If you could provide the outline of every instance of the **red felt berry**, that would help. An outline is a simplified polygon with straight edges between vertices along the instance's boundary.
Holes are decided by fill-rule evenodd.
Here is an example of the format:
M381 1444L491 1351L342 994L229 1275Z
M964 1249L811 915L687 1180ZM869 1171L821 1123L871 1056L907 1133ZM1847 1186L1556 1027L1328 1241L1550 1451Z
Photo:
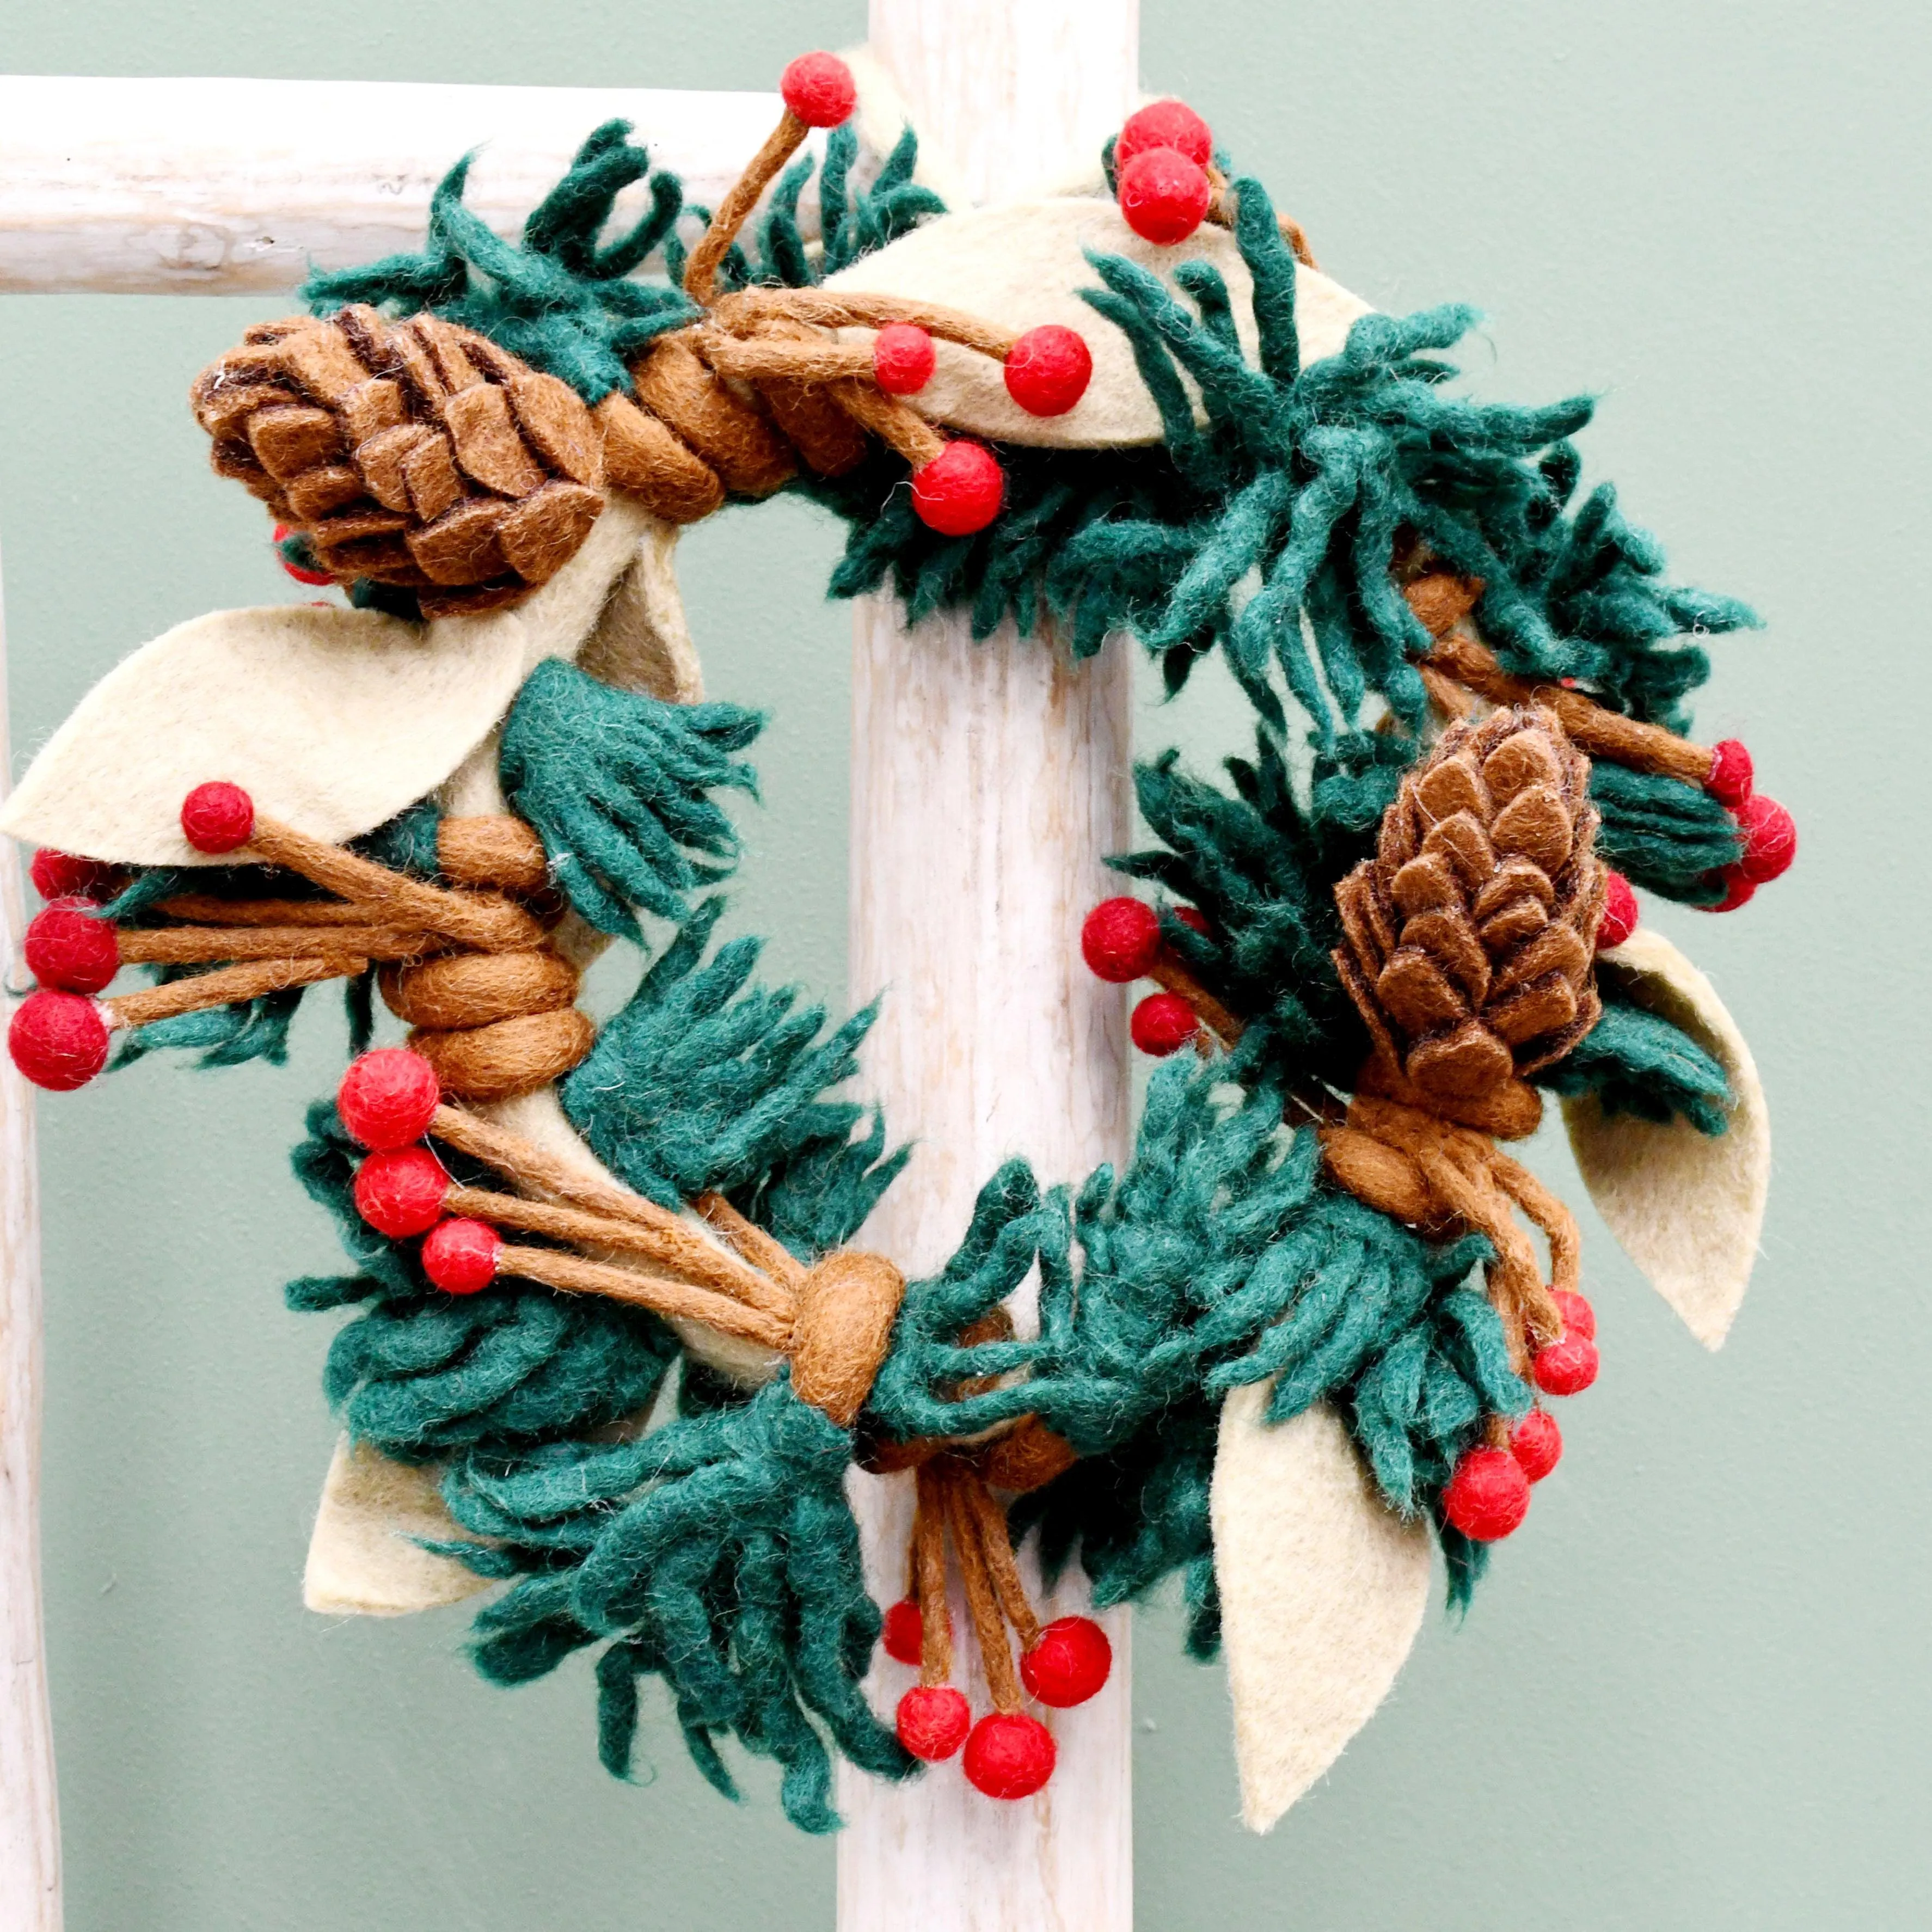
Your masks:
M1192 1008L1179 995L1162 992L1148 996L1136 1006L1130 1018L1130 1034L1134 1044L1141 1052L1156 1058L1165 1058L1194 1040L1200 1023Z
M362 1219L393 1239L424 1234L440 1220L451 1180L439 1161L426 1147L416 1146L371 1153L358 1168L353 1186L355 1203Z
M360 1055L346 1070L338 1088L337 1105L345 1129L361 1146L373 1151L403 1148L422 1138L441 1100L439 1077L427 1058L404 1047L380 1048Z
M932 376L936 366L936 353L932 338L926 329L914 324L896 322L883 326L874 339L873 356L875 379L880 389L892 395L910 395L922 388Z
M30 862L29 875L36 891L46 902L79 898L98 901L110 896L116 876L116 869L99 861L65 854L50 847L37 850Z
M808 126L820 128L834 128L850 117L856 103L856 85L848 64L833 54L814 51L796 58L784 69L779 90L788 110Z
M76 1090L94 1077L106 1063L109 1042L108 1028L101 1011L92 1000L70 992L45 990L29 994L15 1010L9 1027L8 1048L14 1063L26 1079L46 1090L58 1092Z
M1538 1352L1532 1360L1532 1375L1538 1387L1546 1394L1558 1396L1574 1396L1588 1388L1597 1378L1600 1360L1597 1343L1582 1334L1569 1334Z
M1713 747L1709 770L1704 787L1708 794L1720 803L1734 811L1752 795L1754 782L1754 763L1748 748L1738 740L1724 740Z
M208 854L225 854L246 844L254 831L254 806L248 794L237 784L218 781L198 785L188 794L182 807L181 820L184 836L194 849Z
M430 1229L422 1245L421 1257L424 1272L436 1287L451 1294L465 1295L480 1292L494 1281L503 1241L498 1231L485 1221L468 1217L453 1217L441 1220Z
M1083 959L1096 976L1111 983L1124 984L1148 975L1158 957L1161 944L1159 916L1151 906L1131 896L1118 896L1102 902L1088 914L1082 927L1081 944Z
M1170 148L1155 148L1139 152L1118 171L1119 206L1128 226L1141 238L1160 245L1172 246L1186 240L1198 228L1207 214L1212 196L1208 177L1199 164Z
M1735 869L1753 885L1763 885L1781 876L1794 862L1798 838L1790 812L1771 797L1754 794L1738 807L1735 815L1746 839L1745 850Z
M1718 876L1727 888L1724 897L1702 909L1716 914L1737 909L1748 902L1754 896L1756 887L1753 881L1744 876L1741 866L1734 866L1721 872Z
M1454 1527L1473 1541L1490 1542L1505 1538L1519 1527L1528 1510L1531 1483L1521 1464L1509 1450L1485 1446L1469 1450L1461 1460L1441 1496L1444 1514Z
M951 1685L915 1686L903 1694L896 1708L896 1729L901 1744L914 1756L928 1762L940 1762L953 1756L966 1740L971 1726L970 1708L963 1694Z
M27 967L40 985L83 994L98 992L113 979L119 964L116 931L112 922L98 916L94 901L79 897L58 899L38 914L28 926L22 948Z
M1210 935L1212 930L1210 921L1199 909L1191 906L1183 905L1173 908L1174 916L1180 922L1204 937Z
M1562 1318L1564 1334L1594 1340L1598 1330L1593 1306L1585 1296L1571 1291L1553 1290L1552 1297Z
M1150 104L1128 116L1115 142L1114 158L1117 169L1142 152L1164 147L1176 150L1204 169L1212 158L1212 136L1208 124L1185 103L1170 97Z
M1016 1800L1031 1796L1047 1784L1054 1768L1057 1754L1054 1737L1039 1720L1026 1714L993 1712L979 1720L966 1740L963 1768L968 1782L987 1796L1003 1800Z
M907 1598L893 1604L884 1612L882 1635L883 1645L889 1656L902 1663L917 1666L922 1660L923 1617L916 1600Z
M939 455L912 472L913 507L922 521L940 534L954 537L973 534L988 526L998 514L1004 502L1005 482L1003 470L992 453L977 443L962 440L950 442Z
M1042 1629L1035 1645L1022 1656L1018 1669L1026 1690L1041 1703L1055 1708L1072 1708L1095 1696L1106 1682L1112 1666L1112 1646L1104 1630L1092 1618L1071 1616L1054 1620Z
M1561 1432L1555 1418L1542 1408L1533 1408L1514 1426L1510 1434L1510 1450L1531 1483L1538 1482L1549 1475L1558 1463L1563 1450Z
M290 525L278 523L274 528L272 540L281 568L294 580L310 586L332 586L336 580L326 572L312 569L291 560L280 549L280 546L296 532ZM333 608L325 602L319 608Z
M1634 892L1628 879L1615 870L1606 870L1605 903L1597 932L1595 943L1598 951L1606 950L1622 945L1638 927L1641 914Z
M1090 380L1093 365L1090 352L1083 337L1071 328L1048 323L1023 332L1009 352L1004 364L1004 380L1010 395L1020 407L1036 417L1057 416L1070 410L1082 400Z

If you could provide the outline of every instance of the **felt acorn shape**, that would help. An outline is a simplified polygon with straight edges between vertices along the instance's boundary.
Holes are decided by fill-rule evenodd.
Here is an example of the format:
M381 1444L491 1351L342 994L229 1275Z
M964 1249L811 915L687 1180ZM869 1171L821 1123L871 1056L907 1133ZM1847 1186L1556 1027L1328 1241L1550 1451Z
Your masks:
M1346 986L1384 1056L1422 1095L1443 1102L1473 1100L1560 1059L1594 1025L1601 1009L1591 970L1606 890L1604 868L1592 849L1598 815L1588 796L1588 766L1551 716L1538 710L1502 710L1479 724L1459 723L1408 776L1382 821L1376 851L1336 888L1346 940L1334 956Z
M514 602L548 580L574 554L604 506L603 444L588 408L568 383L536 370L479 334L426 313L392 324L365 305L351 305L327 320L298 316L260 325L198 377L190 392L196 418L214 440L214 468L242 482L281 521L301 533L318 568L345 584L360 578L415 591L426 616L475 614Z

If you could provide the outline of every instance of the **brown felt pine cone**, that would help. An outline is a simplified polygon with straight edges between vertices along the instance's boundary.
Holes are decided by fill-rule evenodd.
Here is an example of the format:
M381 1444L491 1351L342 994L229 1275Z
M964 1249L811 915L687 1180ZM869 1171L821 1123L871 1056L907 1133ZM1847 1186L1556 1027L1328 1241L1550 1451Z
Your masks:
M1593 978L1594 940L1605 896L1604 871L1593 849L1598 815L1588 799L1588 764L1547 711L1508 710L1451 728L1430 754L1407 775L1381 824L1376 856L1359 865L1336 889L1346 940L1334 956L1345 985L1375 1038L1379 1057L1426 1100L1448 1105L1470 1101L1560 1059L1594 1025L1600 1010Z
M604 505L603 439L586 405L566 382L536 370L474 332L425 314L393 324L358 304L325 320L298 316L260 325L196 379L190 394L197 418L214 440L213 466L242 482L274 515L303 532L321 566L343 583L365 578L416 591L426 616L473 614L512 603L548 580L579 548Z

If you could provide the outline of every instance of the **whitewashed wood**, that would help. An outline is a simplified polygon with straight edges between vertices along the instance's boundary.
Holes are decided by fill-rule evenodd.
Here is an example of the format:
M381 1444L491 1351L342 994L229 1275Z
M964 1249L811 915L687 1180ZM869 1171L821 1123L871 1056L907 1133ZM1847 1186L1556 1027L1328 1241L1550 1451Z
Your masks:
M614 116L631 120L656 162L682 176L690 200L713 207L776 122L782 106L776 93L219 79L136 79L0 76L0 292L287 292L315 266L340 268L422 245L432 190L453 160L478 147L466 202L500 233L514 234L592 128ZM634 215L646 205L643 186L632 186L618 205ZM808 233L816 231L816 196L808 190L800 211Z
M0 1925L10 1932L58 1932L62 1922L59 1825L44 1648L38 1510L42 1385L41 1292L38 1176L32 1091L7 1056L0 1055ZM0 838L0 958L14 962L23 926L20 870L12 842ZM0 789L10 771L7 732L4 609L0 609Z
M906 628L889 601L869 600L856 616L852 755L850 982L855 998L887 997L866 1054L866 1088L884 1101L892 1130L918 1143L910 1167L862 1236L917 1274L942 1263L962 1233L976 1190L1008 1154L1025 1153L1048 1182L1073 1179L1127 1151L1130 1125L1125 995L1088 976L1077 954L1079 922L1110 887L1100 860L1130 836L1130 668L1123 644L1076 670L1063 649L1002 631L975 644L962 616ZM899 1788L841 1768L838 1926L851 1932L1125 1932L1132 1922L1130 1656L1126 1616L1106 1616L1117 1661L1109 1685L1086 1707L1048 1715L1061 1754L1052 1782L1033 1801L997 1804L968 1787L956 1760ZM871 45L906 94L923 142L937 142L986 199L1024 190L1091 154L1137 98L1137 9L1132 0L872 0ZM910 1482L854 1477L873 1591L886 1601L904 1594ZM881 1656L870 1687L876 1706L889 1710L913 1676ZM1051 1603L1051 1614L1084 1607L1084 1586L1073 1577ZM961 1683L981 1712L990 1705L975 1661ZM970 1628L956 1600L955 1629Z

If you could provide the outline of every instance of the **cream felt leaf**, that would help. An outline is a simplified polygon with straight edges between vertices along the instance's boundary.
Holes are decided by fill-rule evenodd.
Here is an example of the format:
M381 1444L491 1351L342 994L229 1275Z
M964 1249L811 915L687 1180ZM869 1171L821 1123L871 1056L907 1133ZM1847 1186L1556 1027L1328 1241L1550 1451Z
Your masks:
M1051 322L1072 328L1085 339L1093 357L1093 375L1082 400L1060 417L1032 416L1010 398L999 363L955 344L938 341L935 374L909 401L925 416L972 434L1023 444L1066 448L1097 448L1160 442L1163 434L1157 408L1140 376L1127 336L1081 298L1079 290L1101 286L1086 254L1120 254L1172 284L1173 270L1186 261L1210 262L1226 280L1241 346L1252 360L1258 349L1250 273L1228 230L1207 224L1183 244L1163 248L1135 236L1110 200L1070 197L1007 203L932 220L826 280L828 290L899 296L960 310L1016 332ZM1296 315L1305 363L1334 356L1369 305L1318 272L1301 266L1297 272ZM850 330L852 340L869 340L870 331Z
M1383 1700L1413 1645L1427 1605L1431 1571L1430 1536L1421 1521L1405 1522L1384 1504L1338 1416L1320 1405L1279 1426L1263 1420L1272 1382L1234 1389L1222 1402L1211 1492L1213 1539L1245 1824L1263 1833L1326 1771Z
M1624 1114L1607 1114L1594 1095L1564 1100L1564 1120L1580 1171L1599 1213L1619 1244L1700 1341L1713 1351L1722 1344L1742 1302L1759 1246L1771 1169L1768 1107L1748 1046L1709 981L1670 940L1646 925L1596 962L1623 996L1682 1028L1723 1066L1732 1094L1730 1124L1723 1135L1708 1137L1681 1118L1662 1125Z
M490 1582L454 1559L423 1550L416 1538L447 1541L464 1539L442 1502L435 1470L400 1463L344 1436L339 1440L330 1464L309 1548L304 1580L304 1605L311 1610L332 1615L400 1616L459 1602L491 1587Z
M577 659L582 670L608 682L670 703L694 704L703 700L702 667L689 632L674 566L678 526L652 518L638 538L631 561L612 590L596 628Z

